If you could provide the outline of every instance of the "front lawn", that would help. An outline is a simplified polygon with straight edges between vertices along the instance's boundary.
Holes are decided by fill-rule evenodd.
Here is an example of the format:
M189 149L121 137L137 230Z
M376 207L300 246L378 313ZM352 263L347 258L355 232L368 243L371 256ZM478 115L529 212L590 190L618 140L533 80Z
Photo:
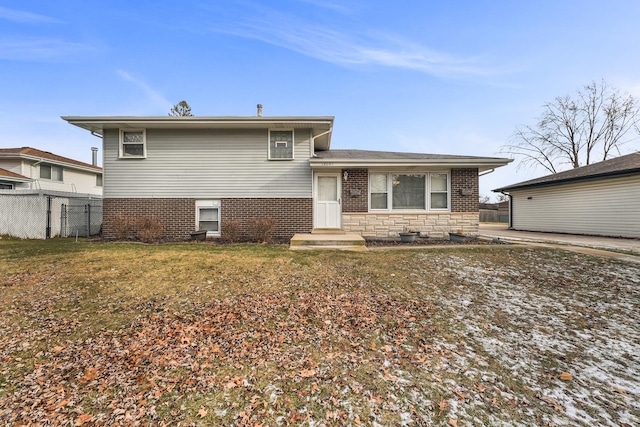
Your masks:
M28 241L0 239L0 424L109 425L232 425L255 426L300 425L320 426L365 425L585 425L640 425L640 270L637 265L546 249L505 246L458 247L404 251L338 252L289 252L285 246L184 244L158 245L89 243L63 239Z

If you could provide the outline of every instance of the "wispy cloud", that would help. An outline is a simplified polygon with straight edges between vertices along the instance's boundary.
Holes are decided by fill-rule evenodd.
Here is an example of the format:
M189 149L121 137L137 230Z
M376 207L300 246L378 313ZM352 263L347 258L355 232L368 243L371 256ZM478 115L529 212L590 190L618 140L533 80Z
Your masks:
M63 22L55 18L44 15L34 13L30 12L12 9L7 8L0 6L0 19L3 19L19 23L28 23L32 24L43 23L61 23Z
M350 14L351 10L343 4L336 2L324 0L297 0L303 3L309 4L317 7L327 9L344 14Z
M94 47L81 43L70 42L57 39L25 38L6 38L0 40L0 59L22 61L40 61L70 59L78 59L89 52L93 51Z
M489 76L499 74L498 70L481 64L478 58L465 58L431 49L421 44L401 36L365 28L350 33L327 26L315 25L300 18L288 15L264 8L259 8L253 16L238 22L233 22L231 26L217 26L213 31L222 32L240 37L258 40L330 63L344 66L365 65L389 67L413 70L442 77ZM319 0L306 0L314 2Z
M161 92L153 88L144 81L133 76L128 72L121 69L117 69L116 72L119 77L126 81L132 83L136 87L144 92L148 98L150 104L159 109L165 110L168 112L172 106L171 102L165 98Z

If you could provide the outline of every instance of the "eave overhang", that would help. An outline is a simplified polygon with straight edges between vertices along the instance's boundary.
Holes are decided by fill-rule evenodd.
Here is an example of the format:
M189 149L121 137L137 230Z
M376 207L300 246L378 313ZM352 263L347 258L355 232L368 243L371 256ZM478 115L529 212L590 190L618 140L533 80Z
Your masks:
M414 169L425 168L423 169L478 168L479 173L490 170L506 165L512 161L511 159L498 159L494 158L480 159L476 158L436 159L429 160L419 159L414 160L406 159L336 159L311 158L310 163L311 169L360 168L393 169Z
M24 182L22 183L30 182L33 180L32 179L22 175L0 168L0 181L9 182Z
M103 136L105 130L110 129L246 129L311 129L314 137L320 135L315 141L315 150L328 150L330 146L331 132L334 120L334 116L272 116L268 117L246 116L231 116L217 117L195 116L183 117L161 116L138 117L134 116L62 116L61 118L69 123L99 135Z
M532 189L566 184L579 182L583 182L603 179L637 175L640 174L640 169L627 169L629 170L615 171L578 177L569 178L528 184L526 183L512 185L491 190L492 192L501 193L506 192Z

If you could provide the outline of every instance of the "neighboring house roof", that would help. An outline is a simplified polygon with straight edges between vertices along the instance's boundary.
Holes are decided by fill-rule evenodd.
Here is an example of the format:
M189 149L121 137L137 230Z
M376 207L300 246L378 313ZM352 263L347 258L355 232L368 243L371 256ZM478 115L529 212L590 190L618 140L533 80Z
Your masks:
M563 183L632 174L640 173L640 151L630 154L573 169L507 186L492 190L496 192L508 191L527 188L555 185Z
M480 172L509 164L513 159L503 158L453 155L394 152L344 149L324 151L316 152L314 157L309 161L312 167L340 166L344 167L373 166L391 167L400 166L404 167L413 166L453 167L464 168L478 168Z
M125 116L63 116L62 119L72 124L96 134L103 135L105 129L133 129L137 128L154 129L263 129L312 129L315 140L315 150L329 150L334 118L333 116L224 116L149 116L145 117Z
M0 158L16 158L29 160L42 161L46 160L49 163L57 164L84 170L95 172L102 172L102 168L98 166L86 163L44 151L29 147L22 147L20 148L0 148Z
M27 182L31 181L31 179L27 177L17 173L1 168L0 169L0 180L4 181L21 182Z

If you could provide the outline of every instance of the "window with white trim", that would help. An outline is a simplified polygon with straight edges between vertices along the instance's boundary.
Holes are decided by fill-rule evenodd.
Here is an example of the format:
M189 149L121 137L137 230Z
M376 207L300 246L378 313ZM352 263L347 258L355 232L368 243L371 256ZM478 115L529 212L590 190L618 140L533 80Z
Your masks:
M430 176L430 210L440 210L449 208L448 197L448 174L444 173L432 173Z
M371 173L370 176L370 203L371 209L381 209L386 210L388 206L388 188L387 184L388 176L386 173Z
M198 200L196 203L196 228L200 231L206 231L208 236L219 236L221 232L220 222L221 224L220 205L220 200Z
M11 183L0 182L0 190L10 190L14 189L14 185Z
M294 159L294 130L270 130L269 135L268 158L271 160L290 160Z
M96 177L96 186L98 187L102 187L103 185L103 175L101 174L97 174Z
M437 173L406 174L394 173L369 173L369 202L370 210L399 211L449 211L449 174L442 172Z
M40 179L45 179L53 181L58 181L63 182L63 167L54 165L46 164L40 164Z
M146 158L146 130L125 130L121 129L120 134L119 157L122 158Z

